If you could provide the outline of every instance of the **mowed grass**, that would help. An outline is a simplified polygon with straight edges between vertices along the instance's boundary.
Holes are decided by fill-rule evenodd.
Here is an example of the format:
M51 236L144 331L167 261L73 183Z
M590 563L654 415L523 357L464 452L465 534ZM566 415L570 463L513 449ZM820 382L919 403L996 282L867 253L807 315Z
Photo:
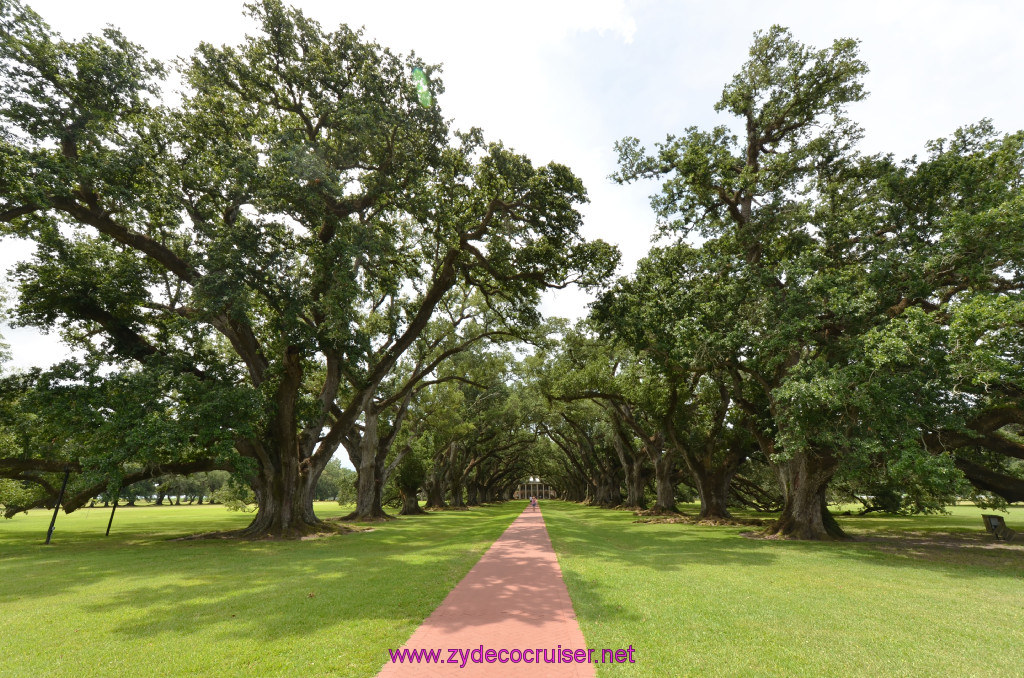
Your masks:
M103 536L110 510L94 509L59 516L51 547L42 545L51 512L35 511L0 522L0 676L354 676L372 676L385 664L388 648L399 648L523 508L523 501L509 504L405 518L372 526L374 531L299 542L245 542L221 540L169 541L176 536L244 527L253 516L229 512L221 506L118 508L110 538ZM316 508L321 517L346 514L349 509L326 503Z
M841 525L862 540L849 543L819 543L750 539L739 535L753 528L634 523L633 514L550 501L542 509L587 645L592 648L636 647L636 664L598 665L598 676L1024 676L1024 546L989 548L978 508L955 507L951 516L895 517L839 517ZM1024 507L1003 514L1010 527L1024 532ZM969 534L967 545L946 545Z

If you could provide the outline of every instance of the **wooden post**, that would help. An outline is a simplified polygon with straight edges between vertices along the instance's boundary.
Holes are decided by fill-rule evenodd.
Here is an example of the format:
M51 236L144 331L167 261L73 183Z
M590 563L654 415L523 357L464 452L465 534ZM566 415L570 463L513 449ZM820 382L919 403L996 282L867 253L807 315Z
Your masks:
M116 511L120 488L119 488L114 497L112 510L110 516L106 530L105 536L109 536L110 531L115 511Z
M45 544L49 545L52 537L59 508L63 501L64 496L70 473L70 465L66 465L65 470L65 474L59 495L56 503L47 534Z

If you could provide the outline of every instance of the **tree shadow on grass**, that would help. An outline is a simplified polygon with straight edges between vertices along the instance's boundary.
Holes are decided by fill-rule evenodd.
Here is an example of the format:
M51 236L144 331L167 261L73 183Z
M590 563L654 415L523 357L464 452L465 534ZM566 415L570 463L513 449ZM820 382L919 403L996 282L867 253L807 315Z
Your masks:
M895 517L858 523L855 542L810 542L791 540L745 539L742 534L751 528L700 526L684 524L636 524L622 514L585 506L565 504L555 514L557 543L577 555L608 560L610 565L662 571L679 569L692 564L761 567L772 567L783 553L821 553L830 557L851 558L898 570L925 568L951 576L965 578L1019 580L1024 577L1024 546L993 544L981 528L970 533L965 520L944 522L919 534L908 530L912 519ZM965 532L944 532L951 527L955 530L962 527Z
M695 564L723 566L771 567L775 561L771 545L732 538L749 527L720 527L698 526L682 523L633 523L631 515L582 506L583 514L574 513L569 521L557 512L553 514L554 530L549 520L549 530L559 549L566 548L574 554L589 558L606 559L612 564L625 565L636 569L639 575L645 570L677 570Z
M608 619L629 628L654 623L660 617L645 606L665 603L713 625L721 614L735 620L750 616L755 627L759 616L791 614L793 604L826 611L862 601L854 591L870 591L877 583L879 595L902 596L913 590L915 578L935 583L935 575L963 580L984 599L1022 595L1024 562L933 559L910 553L892 553L885 542L808 542L743 538L741 533L751 528L672 524L650 525L632 523L632 516L580 505L562 504L549 512L548 527L559 556L572 564L564 573L580 618L605 629L593 632L613 635ZM962 548L945 549L963 559Z
M162 525L157 537L138 528L105 540L102 536L63 534L59 547L38 547L37 534L4 542L24 542L0 562L0 604L29 599L42 609L52 605L54 614L93 615L104 623L104 633L128 639L172 635L207 643L223 639L301 638L322 629L353 621L380 622L391 628L412 628L433 610L519 512L517 505L405 518L380 526L374 532L341 536L306 542L167 542L175 531ZM992 580L996 591L1010 579L1018 585L1023 568L967 566L963 563L936 562L891 553L870 542L834 543L750 540L738 536L745 528L634 524L629 514L565 505L547 513L549 532L558 549L614 567L627 567L641 579L646 571L680 571L689 566L738 566L772 574L783 553L820 552L835 562L835 557L867 561L902 577L926 567L956 577ZM636 613L608 602L607 613L633 619ZM196 532L194 521L176 534ZM600 604L600 592L587 592Z
M394 625L419 623L431 611L518 513L503 506L422 518L402 518L370 532L302 542L244 542L209 540L174 542L128 533L115 540L65 539L61 548L25 548L0 564L0 604L30 597L38 606L59 605L66 614L87 614L106 621L105 633L135 638L170 634L187 638L202 635L204 644L222 638L299 637L348 620L384 620Z

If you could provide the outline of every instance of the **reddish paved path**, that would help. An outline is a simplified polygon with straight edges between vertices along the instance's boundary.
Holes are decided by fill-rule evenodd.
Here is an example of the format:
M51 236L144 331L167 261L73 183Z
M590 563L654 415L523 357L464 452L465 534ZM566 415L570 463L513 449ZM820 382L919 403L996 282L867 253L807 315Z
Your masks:
M540 511L527 508L507 529L442 603L414 633L403 647L407 649L443 649L441 660L448 660L447 648L484 649L547 649L550 657L558 646L574 650L586 648ZM419 676L499 677L527 675L588 678L595 676L594 664L585 663L467 663L463 669L459 664L393 664L388 660L378 677Z

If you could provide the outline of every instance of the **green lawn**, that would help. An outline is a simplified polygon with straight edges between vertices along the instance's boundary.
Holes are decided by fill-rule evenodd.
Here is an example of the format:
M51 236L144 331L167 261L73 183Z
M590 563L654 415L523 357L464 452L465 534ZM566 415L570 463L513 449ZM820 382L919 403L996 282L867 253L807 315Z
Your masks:
M499 506L403 519L376 526L372 532L301 542L169 541L174 536L243 526L251 517L216 506L119 508L111 537L102 537L109 511L95 508L59 517L52 547L42 546L50 512L37 511L0 523L0 676L156 675L267 676L373 676L384 663L387 649L400 646L523 508L524 501ZM986 548L978 509L958 506L952 516L840 518L846 530L870 541L832 544L753 540L738 536L745 528L633 523L633 514L545 501L543 510L589 648L636 647L637 664L598 666L599 674L650 676L1017 676L1024 673L1024 548ZM1024 528L1024 508L1013 508L1006 520L1012 528ZM326 518L349 510L323 503L317 512Z
M1024 547L981 549L988 541L977 536L984 530L978 508L956 507L951 516L840 518L840 523L854 535L881 539L848 543L809 543L748 539L738 535L751 528L709 527L680 524L635 524L633 514L546 501L545 517L588 647L636 647L637 664L598 666L599 675L646 676L1024 676ZM1009 527L1024 531L1024 508L1012 508L1006 519ZM943 542L947 535L973 534L975 541L953 547Z
M498 506L406 518L374 526L374 531L302 542L168 541L173 536L243 527L252 517L213 506L118 508L110 538L103 536L110 510L94 509L59 516L52 546L42 546L51 513L37 510L0 523L0 676L361 676L373 676L387 660L386 649L400 647L522 509L523 501ZM341 515L349 510L327 503L317 506L320 516Z

